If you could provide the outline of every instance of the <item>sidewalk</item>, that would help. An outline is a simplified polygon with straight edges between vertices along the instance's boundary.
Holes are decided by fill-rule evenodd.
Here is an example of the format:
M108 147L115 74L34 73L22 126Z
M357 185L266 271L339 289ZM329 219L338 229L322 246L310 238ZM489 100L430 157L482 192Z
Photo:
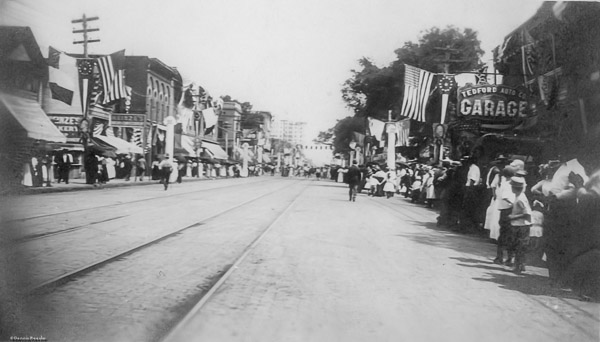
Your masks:
M159 184L160 180L151 180L150 177L145 177L143 181L131 179L128 181L121 179L114 178L105 184L96 184L96 186L85 183L85 179L73 179L69 180L69 184L52 182L51 187L24 187L17 192L19 195L26 195L48 193L88 190L96 190L109 188L124 187L147 185L154 185ZM190 182L220 179L226 179L225 177L213 178L201 178L183 177L181 182Z

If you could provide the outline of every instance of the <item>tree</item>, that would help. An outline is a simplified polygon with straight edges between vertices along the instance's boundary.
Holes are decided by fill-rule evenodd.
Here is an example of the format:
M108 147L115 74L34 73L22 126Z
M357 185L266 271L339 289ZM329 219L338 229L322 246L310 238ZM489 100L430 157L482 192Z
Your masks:
M388 66L380 68L367 58L364 57L358 61L363 70L358 71L352 70L352 77L345 81L342 91L342 97L348 107L354 109L355 115L386 119L388 110L392 110L395 117L399 115L401 107L404 89L404 63L433 72L439 73L443 72L454 73L473 70L480 66L480 61L483 51L480 47L480 42L477 38L477 32L467 28L462 31L455 27L450 26L443 29L434 27L424 32L417 42L405 42L403 46L395 51L397 59Z
M480 59L484 52L480 47L480 42L477 37L477 32L469 28L465 28L463 31L453 26L449 26L442 30L436 27L426 30L424 34L419 38L418 43L406 42L403 47L396 50L397 60L391 64L396 69L403 68L403 64L409 64L431 72L442 73L457 73L474 70L480 67L481 63Z
M317 137L313 140L313 142L318 143L330 143L333 141L334 135L334 128L330 128L325 131L323 131L319 132Z
M353 132L357 132L364 133L366 128L365 119L357 116L352 117L347 117L338 121L333 129L334 140L333 138L334 153L346 153L351 150L349 145L354 137Z

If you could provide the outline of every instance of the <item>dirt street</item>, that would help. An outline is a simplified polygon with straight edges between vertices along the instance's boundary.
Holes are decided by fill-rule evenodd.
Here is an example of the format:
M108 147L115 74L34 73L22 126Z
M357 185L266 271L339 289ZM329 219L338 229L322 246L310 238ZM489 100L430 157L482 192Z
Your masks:
M539 341L599 341L599 304L579 301L571 292L550 288L545 268L529 267L525 274L516 276L508 268L491 263L496 247L483 238L456 234L436 227L434 211L411 204L403 198L371 198L362 193L355 202L349 202L346 187L332 182L313 182L302 196L235 270L210 300L198 312L196 316L170 337L170 341Z

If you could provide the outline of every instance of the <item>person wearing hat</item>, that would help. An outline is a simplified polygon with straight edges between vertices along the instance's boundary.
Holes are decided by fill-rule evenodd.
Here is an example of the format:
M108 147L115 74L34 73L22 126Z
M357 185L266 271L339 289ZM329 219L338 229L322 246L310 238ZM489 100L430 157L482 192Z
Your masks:
M362 174L360 170L357 165L357 161L355 159L347 172L347 182L349 186L349 201L355 202L357 193L358 191L358 187L361 181Z
M467 158L467 173L466 181L464 184L464 191L463 204L461 209L460 222L462 231L473 232L479 227L480 222L482 220L479 210L481 202L482 202L480 196L481 172L479 167L475 158Z
M504 250L507 250L511 243L512 237L510 223L508 216L511 212L515 196L512 192L510 184L511 177L515 176L515 170L510 166L506 166L495 180L493 184L495 190L489 207L486 213L486 218L484 228L490 231L489 238L497 240L497 255L493 262L497 264L504 264ZM514 256L509 250L505 264L512 267L513 263L512 260Z
M164 186L164 187L165 192L168 188L170 175L173 169L173 165L169 157L170 157L168 153L167 153L159 164L158 167L160 171L161 175L161 182Z
M509 249L515 252L515 265L514 272L518 274L525 271L525 255L526 249L529 243L530 227L531 229L532 211L529 202L524 192L526 185L525 179L520 176L513 176L510 181L511 189L515 196L515 200L512 206L511 214L508 217L510 221L513 238L512 245Z
M502 154L501 154L496 157L496 159L492 162L492 166L489 170L486 177L486 185L487 189L492 189L492 183L497 175L499 175L502 170L508 163L508 158Z

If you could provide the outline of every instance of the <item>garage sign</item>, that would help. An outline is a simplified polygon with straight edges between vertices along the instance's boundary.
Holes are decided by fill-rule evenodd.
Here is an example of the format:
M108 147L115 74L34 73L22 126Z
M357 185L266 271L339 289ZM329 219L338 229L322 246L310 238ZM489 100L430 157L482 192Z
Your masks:
M522 91L506 86L485 84L487 85L468 85L458 89L458 116L479 119L486 121L505 121L512 118L517 119L522 119L531 116L531 112L526 94Z

